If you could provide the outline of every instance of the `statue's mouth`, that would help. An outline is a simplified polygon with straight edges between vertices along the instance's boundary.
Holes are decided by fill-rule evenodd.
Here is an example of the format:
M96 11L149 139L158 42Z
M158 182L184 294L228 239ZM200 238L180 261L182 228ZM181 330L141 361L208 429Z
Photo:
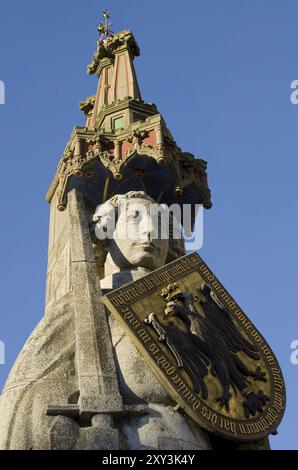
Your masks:
M147 251L150 251L151 252L159 250L159 249L155 244L151 243L140 243L142 244L138 244L137 246Z

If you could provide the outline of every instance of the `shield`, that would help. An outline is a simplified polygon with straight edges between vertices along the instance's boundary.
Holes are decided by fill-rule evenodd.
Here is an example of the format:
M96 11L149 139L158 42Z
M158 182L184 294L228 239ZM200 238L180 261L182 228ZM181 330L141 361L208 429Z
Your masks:
M155 271L104 296L103 302L121 324L138 350L180 409L188 415L203 428L222 437L239 441L251 441L263 438L275 432L282 418L285 407L285 385L279 365L271 349L262 336L198 254L191 253Z

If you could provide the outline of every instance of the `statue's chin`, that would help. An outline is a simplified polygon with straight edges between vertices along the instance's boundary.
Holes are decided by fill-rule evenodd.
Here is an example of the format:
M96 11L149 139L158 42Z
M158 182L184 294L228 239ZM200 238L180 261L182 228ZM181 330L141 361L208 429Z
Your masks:
M129 260L132 266L137 267L142 267L150 270L154 270L164 265L164 261L160 255L156 253L156 250L147 249L147 247L146 247L142 250L138 247L132 255Z
M145 267L141 266L137 266L129 269L122 268L119 270L112 273L106 275L100 282L103 293L104 294L110 291L110 290L118 288L122 286L138 279L144 276L152 271L152 269Z
M144 256L144 257L136 263L132 263L132 264L134 267L135 268L145 268L151 271L152 271L162 266L162 265L159 260L149 256Z

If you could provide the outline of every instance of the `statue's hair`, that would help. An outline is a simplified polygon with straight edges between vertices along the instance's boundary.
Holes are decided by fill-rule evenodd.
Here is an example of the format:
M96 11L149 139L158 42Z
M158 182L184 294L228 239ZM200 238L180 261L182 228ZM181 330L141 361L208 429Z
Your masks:
M93 223L99 223L102 217L110 213L116 216L115 218L117 223L118 215L118 210L119 206L125 204L130 199L143 199L153 204L157 202L143 191L131 191L125 194L118 194L114 196L101 205L97 207L93 219ZM185 254L185 250L183 238L177 239L173 239L173 214L170 213L169 230L169 247L166 260L166 264L177 259ZM109 240L107 239L102 240L94 239L94 247L97 264L100 270L104 265L109 249Z

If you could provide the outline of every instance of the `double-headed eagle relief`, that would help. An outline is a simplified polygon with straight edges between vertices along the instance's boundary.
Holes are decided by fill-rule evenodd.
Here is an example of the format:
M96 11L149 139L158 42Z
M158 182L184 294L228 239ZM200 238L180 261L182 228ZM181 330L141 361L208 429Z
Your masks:
M196 422L206 429L227 438L243 441L262 438L275 431L283 415L285 403L285 394L283 378L278 364L270 348L251 322L211 272L208 267L196 253L192 253L157 270L141 279L114 291L104 297L104 302L121 323L139 351L151 367L177 404L177 408L191 416Z

